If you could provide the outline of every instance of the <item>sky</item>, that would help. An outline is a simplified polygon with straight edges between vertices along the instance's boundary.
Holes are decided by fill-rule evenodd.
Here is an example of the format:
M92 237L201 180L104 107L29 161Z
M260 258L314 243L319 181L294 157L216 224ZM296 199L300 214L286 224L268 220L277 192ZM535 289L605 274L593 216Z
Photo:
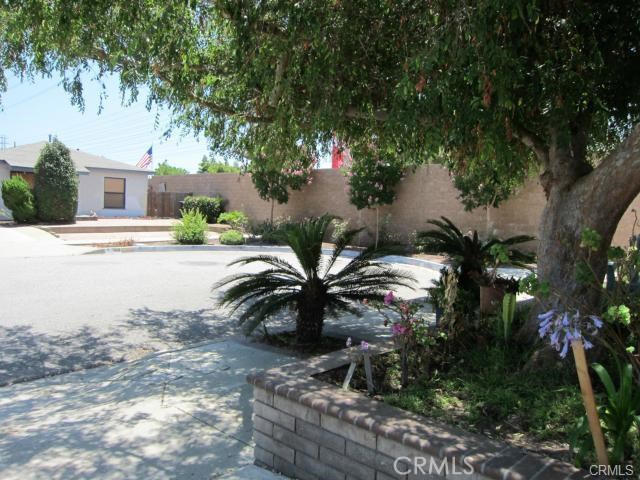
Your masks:
M88 80L83 84L85 104L84 113L71 104L70 95L65 92L58 76L21 82L19 78L8 75L8 89L0 98L0 149L5 139L7 147L45 141L51 134L73 149L79 149L91 154L104 156L110 159L135 165L149 147L153 145L153 163L148 170L153 170L158 164L166 159L170 165L184 168L195 174L203 155L208 155L207 142L203 136L196 137L192 133L175 131L169 139L164 139L163 135L169 124L170 115L167 111L146 109L146 92L141 90L137 104L123 106L116 76L104 79L107 97L103 102L103 110L99 113L101 85L97 82ZM330 168L330 158L321 158L321 167Z
M192 173L197 172L197 167L203 155L208 154L207 143L203 136L195 137L192 133L185 136L176 131L168 140L161 138L167 128L170 116L167 111L160 111L156 128L156 110L148 112L145 105L146 93L142 92L137 103L130 106L122 106L117 79L109 78L105 81L108 97L103 103L103 111L98 115L100 86L97 82L85 82L85 109L84 113L71 104L70 97L64 90L58 77L42 78L35 81L21 83L19 78L8 76L8 88L0 100L0 148L4 136L7 147L45 141L51 133L69 147L130 164L136 164L149 147L153 145L153 164L150 171L160 162L167 159L169 164L185 168Z

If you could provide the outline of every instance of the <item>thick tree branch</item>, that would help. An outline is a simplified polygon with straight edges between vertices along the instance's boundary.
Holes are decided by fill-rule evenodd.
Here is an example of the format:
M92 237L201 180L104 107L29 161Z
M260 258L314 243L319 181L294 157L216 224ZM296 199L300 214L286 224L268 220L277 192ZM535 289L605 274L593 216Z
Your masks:
M520 141L523 145L531 149L545 169L549 168L549 148L542 139L532 132L529 131L523 127L515 127L512 132L514 137Z
M290 56L288 52L284 52L277 61L275 75L274 87L269 97L268 105L274 109L277 105L282 95L284 87L284 75L288 66Z
M621 215L640 192L640 124L636 124L623 142L599 164L591 174L587 176L586 188L590 189L599 202L606 198L605 204L611 209L611 204L617 204L621 210Z

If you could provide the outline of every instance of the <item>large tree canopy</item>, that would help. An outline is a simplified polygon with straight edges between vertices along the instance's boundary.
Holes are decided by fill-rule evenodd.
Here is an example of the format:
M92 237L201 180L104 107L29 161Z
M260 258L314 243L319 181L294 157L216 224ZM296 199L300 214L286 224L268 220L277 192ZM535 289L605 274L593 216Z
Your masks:
M107 73L118 73L124 90L135 96L140 85L150 88L149 103L162 102L174 110L176 123L206 134L216 152L245 158L274 145L274 154L299 147L322 148L334 135L348 142L366 141L418 163L439 156L452 169L469 206L499 201L532 171L538 171L549 200L541 229L540 270L543 276L555 276L554 284L565 285L574 263L581 228L597 228L608 243L619 219L640 188L640 129L634 127L640 118L640 2L587 0L570 2L542 0L442 0L422 2L411 0L300 0L220 0L181 2L152 0L114 1L6 0L0 8L0 68L28 75L58 71L66 75L66 87L81 104L80 72L90 70L98 77ZM604 269L604 247L593 263L597 271Z

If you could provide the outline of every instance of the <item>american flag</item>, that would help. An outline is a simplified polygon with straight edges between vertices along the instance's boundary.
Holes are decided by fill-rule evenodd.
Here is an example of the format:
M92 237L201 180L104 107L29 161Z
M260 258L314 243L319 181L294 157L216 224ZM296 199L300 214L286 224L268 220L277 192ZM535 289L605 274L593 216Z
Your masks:
M152 163L153 159L152 150L152 145L144 154L136 165L138 168L142 168L145 169Z

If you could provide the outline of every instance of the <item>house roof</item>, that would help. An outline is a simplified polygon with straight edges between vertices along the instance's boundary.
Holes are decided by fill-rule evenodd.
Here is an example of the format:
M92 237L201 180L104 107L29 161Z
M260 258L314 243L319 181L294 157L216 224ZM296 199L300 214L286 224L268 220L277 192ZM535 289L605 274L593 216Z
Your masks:
M137 172L150 174L151 172L129 164L108 159L106 157L94 155L75 149L70 149L70 156L76 167L77 173L89 173L90 169L104 169ZM30 171L34 168L40 152L47 142L40 142L18 146L0 151L0 161L4 161L13 169L24 171Z

